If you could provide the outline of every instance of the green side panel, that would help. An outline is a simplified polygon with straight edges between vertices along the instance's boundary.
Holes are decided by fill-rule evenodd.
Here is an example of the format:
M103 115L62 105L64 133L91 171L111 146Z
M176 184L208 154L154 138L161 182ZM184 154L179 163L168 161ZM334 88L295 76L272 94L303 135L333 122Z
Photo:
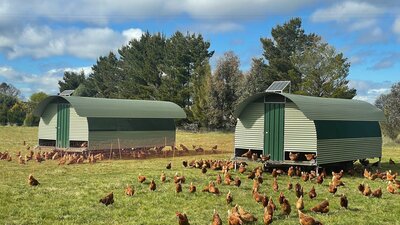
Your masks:
M89 131L88 126L88 122L86 117L82 117L77 114L74 108L70 106L70 124L69 137L70 141L88 141L88 135Z
M154 147L155 146L171 146L175 144L175 130L171 131L90 131L89 136L90 150L100 150L113 148L113 149L124 148Z
M382 157L382 141L381 137L367 137L365 138L356 138L334 139L319 139L317 142L318 146L317 155L317 163L321 165L322 164L326 164L340 162L349 161L367 158Z
M70 121L69 122L70 115L69 117L70 112L69 108L69 104L63 103L59 103L57 106L57 138L56 143L57 147L64 148L70 147L69 146L69 129Z
M51 103L53 104L48 104L45 110L40 118L38 135L38 139L56 140L57 128L57 104Z
M284 157L283 151L284 147L284 103L265 103L265 119L264 132L265 130L264 139L264 154L270 154L272 160L279 161L283 161Z
M235 149L244 149L263 150L264 134L264 103L250 103L247 107L241 114L237 120L237 124L235 130Z
M318 139L331 139L352 138L375 137L381 137L381 131L379 123L375 121L315 121L317 132Z
M158 119L154 118L150 119L142 118L143 119L131 118L88 118L89 131L175 131L175 124L174 119Z
M317 137L316 130L314 122L306 117L293 102L285 102L285 117L284 121L285 125L284 130L284 151L287 152L293 151L296 152L317 152Z

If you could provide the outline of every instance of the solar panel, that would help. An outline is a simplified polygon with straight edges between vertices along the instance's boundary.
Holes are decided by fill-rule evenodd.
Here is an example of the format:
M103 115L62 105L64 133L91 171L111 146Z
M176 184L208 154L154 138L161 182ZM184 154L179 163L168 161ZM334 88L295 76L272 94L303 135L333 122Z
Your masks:
M266 90L266 92L281 92L279 93L283 92L284 89L289 85L290 85L291 82L289 81L274 81ZM289 91L290 93L290 90Z
M58 95L62 96L71 96L75 90L65 90Z

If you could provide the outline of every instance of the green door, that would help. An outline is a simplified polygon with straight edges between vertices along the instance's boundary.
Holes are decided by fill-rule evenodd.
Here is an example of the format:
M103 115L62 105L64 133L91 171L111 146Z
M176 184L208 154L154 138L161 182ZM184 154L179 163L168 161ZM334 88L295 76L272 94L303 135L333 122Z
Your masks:
M57 107L57 147L64 148L70 147L69 146L69 133L70 115L69 104L63 103L59 103Z
M284 142L284 103L265 103L265 109L264 132L264 154L271 154L271 160L281 161L284 160L283 144Z

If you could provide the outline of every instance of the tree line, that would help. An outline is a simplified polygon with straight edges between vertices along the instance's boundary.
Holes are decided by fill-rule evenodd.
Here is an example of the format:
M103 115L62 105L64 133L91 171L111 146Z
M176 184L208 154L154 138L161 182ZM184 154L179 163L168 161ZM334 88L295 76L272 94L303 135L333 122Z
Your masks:
M87 76L83 73L65 72L63 79L59 83L60 91L71 89L75 89L74 95L93 97L156 100L172 101L182 107L188 116L186 123L197 124L201 127L212 129L231 129L235 126L236 120L233 113L238 103L248 96L264 91L274 80L290 80L292 93L321 97L352 98L356 95L356 90L348 88L348 76L350 64L346 58L315 33L306 34L302 27L300 18L294 18L282 25L278 25L271 30L271 38L259 38L263 49L263 58L253 58L251 68L247 73L240 70L240 58L233 52L229 51L219 58L213 71L210 66L210 59L214 53L210 48L211 44L203 38L202 34L184 34L179 31L168 37L160 33L151 34L146 31L139 40L132 40L127 44L118 49L118 54L111 52L107 55L99 57L96 63L92 67L92 73Z
M0 125L14 125L37 126L39 123L39 118L34 116L33 113L34 110L41 101L48 96L43 92L34 93L30 97L28 101L24 101L20 99L20 91L11 84L10 85L4 82L0 84Z

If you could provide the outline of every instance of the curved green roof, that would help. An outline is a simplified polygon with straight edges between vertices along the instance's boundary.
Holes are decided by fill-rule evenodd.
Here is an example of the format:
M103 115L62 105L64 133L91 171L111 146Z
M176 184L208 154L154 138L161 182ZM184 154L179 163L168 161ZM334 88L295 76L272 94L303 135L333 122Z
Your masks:
M289 99L298 106L308 119L313 120L337 120L360 121L384 121L385 119L383 112L379 109L371 104L364 101L349 99L329 98L315 97L283 93L276 93L267 92L263 93L259 93L246 99L237 106L234 115L238 117L246 106L250 103L264 96L275 95L280 95Z
M37 116L41 116L48 104L54 102L64 99L70 103L80 117L92 117L123 118L173 118L171 119L187 118L184 110L174 103L165 101L138 100L118 99L95 98L71 96L50 96L42 101L37 107L33 113Z

